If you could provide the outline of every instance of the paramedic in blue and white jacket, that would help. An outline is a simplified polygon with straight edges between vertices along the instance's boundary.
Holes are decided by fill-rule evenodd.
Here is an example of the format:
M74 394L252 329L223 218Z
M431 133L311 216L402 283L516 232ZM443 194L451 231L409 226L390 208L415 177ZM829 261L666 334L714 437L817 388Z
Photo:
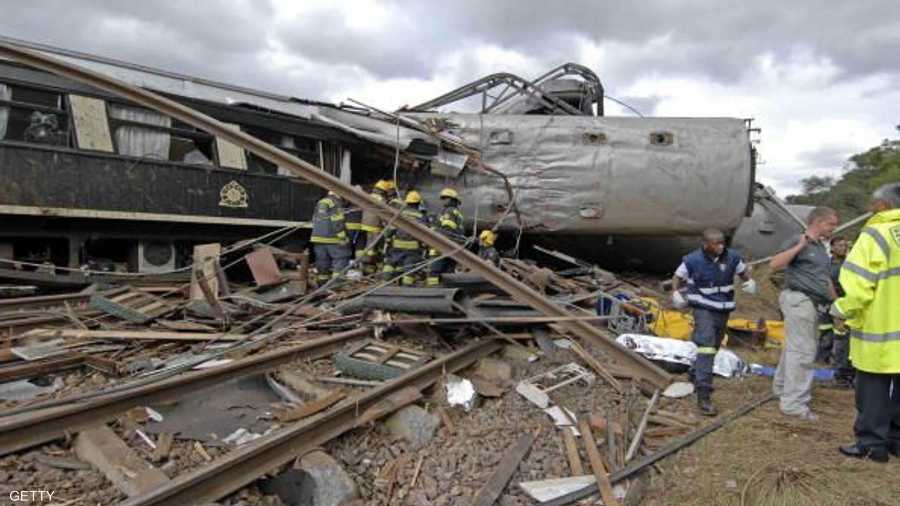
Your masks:
M707 229L703 234L703 242L701 247L684 257L673 278L672 303L677 308L692 307L694 326L692 341L697 345L697 356L692 372L699 412L707 416L715 416L717 411L711 400L714 358L722 341L730 312L735 309L734 288L734 278L739 275L744 281L743 292L756 294L756 285L750 276L750 271L739 255L727 248L724 234L718 229Z

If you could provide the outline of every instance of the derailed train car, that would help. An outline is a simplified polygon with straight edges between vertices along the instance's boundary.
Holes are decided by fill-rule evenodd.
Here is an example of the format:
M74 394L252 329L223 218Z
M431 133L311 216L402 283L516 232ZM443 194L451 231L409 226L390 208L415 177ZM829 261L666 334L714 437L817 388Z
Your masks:
M397 177L402 188L418 187L435 207L439 190L447 184L460 189L470 227L498 226L516 237L562 249L586 259L633 263L665 270L710 225L733 232L751 207L755 159L745 120L725 118L630 118L602 116L603 89L589 70L571 64L531 82L503 73L447 99L391 114L364 108L344 108L237 87L30 43L31 47L161 93L289 151L354 184L365 186L383 177ZM289 248L303 248L311 209L323 192L220 139L86 86L11 62L0 62L0 262L24 272L34 268L53 273L59 267L169 272L189 263L191 247L197 243L237 241L282 228L289 231L281 243ZM441 106L474 96L471 89L483 94L481 111L457 113L439 112ZM488 87L496 81L520 92L486 98ZM469 146L490 170L474 170L471 157L455 145Z

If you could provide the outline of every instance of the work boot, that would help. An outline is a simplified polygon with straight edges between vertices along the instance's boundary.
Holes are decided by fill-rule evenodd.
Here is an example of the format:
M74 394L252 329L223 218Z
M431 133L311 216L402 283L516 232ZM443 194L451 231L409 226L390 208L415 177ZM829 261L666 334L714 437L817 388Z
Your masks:
M711 400L711 396L709 391L702 390L698 390L697 395L697 405L698 409L702 415L710 417L717 416L718 412Z
M871 460L878 463L885 463L889 461L888 450L884 448L871 448L861 447L857 444L853 444L839 447L840 453L848 457L857 458L859 459L867 457Z
M887 451L895 457L900 458L900 441L889 441L887 447Z

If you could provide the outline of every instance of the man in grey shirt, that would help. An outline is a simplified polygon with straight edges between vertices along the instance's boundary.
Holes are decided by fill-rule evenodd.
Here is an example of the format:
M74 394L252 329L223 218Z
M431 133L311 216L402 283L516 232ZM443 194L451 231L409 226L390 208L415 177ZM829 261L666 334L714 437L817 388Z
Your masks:
M825 207L817 207L809 215L805 232L800 238L790 240L783 245L780 252L771 259L770 266L774 272L786 268L786 279L779 301L785 322L786 338L773 383L773 391L780 399L780 408L783 413L811 421L818 420L808 405L811 399L815 359L818 341L819 307L826 307L837 297L830 276L831 259L824 243L838 225L838 217L835 210Z

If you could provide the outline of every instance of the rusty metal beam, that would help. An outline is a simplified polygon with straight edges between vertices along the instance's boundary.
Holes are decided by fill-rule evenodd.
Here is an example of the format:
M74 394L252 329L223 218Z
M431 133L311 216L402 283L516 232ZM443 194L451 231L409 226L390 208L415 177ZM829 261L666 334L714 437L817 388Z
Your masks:
M445 374L455 372L500 349L503 344L495 340L483 340L475 343L411 371L381 386L372 389L357 397L350 398L333 407L327 412L308 421L287 427L278 432L257 440L233 451L206 466L172 480L170 484L143 496L135 497L123 502L119 506L159 506L175 504L204 504L213 502L248 485L260 477L358 426L361 417L366 411L394 394L411 387L420 391L432 384Z
M394 210L313 165L271 145L238 130L230 128L220 121L166 98L115 79L59 60L41 53L6 43L0 43L0 55L49 72L66 77L115 94L142 106L150 108L237 145L278 166L286 168L301 178L332 191L358 208L371 209L385 220L393 220L396 226L480 275L521 303L529 305L547 316L572 317L567 310L463 248L444 236L402 215L396 216ZM659 388L664 388L671 380L670 375L647 360L602 334L588 322L565 320L558 325L577 337L595 343L635 379L644 379Z
M269 371L283 365L299 360L315 359L328 356L340 350L346 342L369 335L372 329L361 328L311 340L298 345L253 356L218 367L183 374L124 391L109 393L82 402L44 409L0 419L0 456L41 444L99 423L103 423L131 408L176 399L185 395L238 378Z

